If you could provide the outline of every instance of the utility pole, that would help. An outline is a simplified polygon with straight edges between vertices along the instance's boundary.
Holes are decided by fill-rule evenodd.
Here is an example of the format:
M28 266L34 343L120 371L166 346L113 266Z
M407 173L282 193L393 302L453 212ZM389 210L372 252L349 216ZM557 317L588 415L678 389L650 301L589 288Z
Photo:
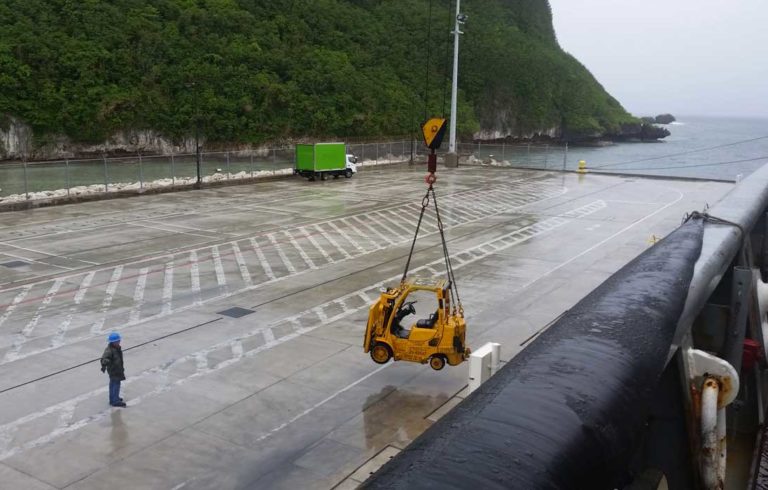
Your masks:
M445 162L448 167L458 167L458 157L456 149L456 132L457 110L457 87L458 79L459 43L460 35L464 33L460 31L460 26L466 22L467 16L460 12L460 0L456 0L456 13L454 30L450 33L454 35L454 52L451 100L450 122L449 131L449 147Z

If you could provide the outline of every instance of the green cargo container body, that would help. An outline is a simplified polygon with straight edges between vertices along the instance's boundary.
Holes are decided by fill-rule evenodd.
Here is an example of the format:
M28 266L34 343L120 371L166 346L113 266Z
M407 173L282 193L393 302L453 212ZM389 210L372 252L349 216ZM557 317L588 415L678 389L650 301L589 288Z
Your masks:
M319 143L314 145L302 144L296 145L296 171L311 171L318 172L334 170L344 170L346 166L346 148L344 143Z

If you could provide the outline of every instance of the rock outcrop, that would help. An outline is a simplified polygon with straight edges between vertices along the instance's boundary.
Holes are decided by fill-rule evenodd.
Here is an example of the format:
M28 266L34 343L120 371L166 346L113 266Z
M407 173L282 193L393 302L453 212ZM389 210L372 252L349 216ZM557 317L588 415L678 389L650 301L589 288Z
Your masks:
M663 114L655 116L655 123L660 124L669 124L677 120L676 119L672 114Z

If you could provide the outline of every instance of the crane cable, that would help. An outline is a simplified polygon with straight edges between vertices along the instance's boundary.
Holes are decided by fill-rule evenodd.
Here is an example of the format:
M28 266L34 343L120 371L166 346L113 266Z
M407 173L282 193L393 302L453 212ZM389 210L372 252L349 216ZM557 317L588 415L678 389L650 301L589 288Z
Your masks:
M446 274L449 281L449 287L454 293L456 300L456 305L460 313L463 314L463 308L460 298L457 284L455 278L445 236L443 223L441 219L434 189L430 183L425 195L422 200L422 206L413 239L410 249L401 281L401 284L404 283L407 277L417 238L423 219L426 210L429 205L430 197L434 203L436 217L446 269Z

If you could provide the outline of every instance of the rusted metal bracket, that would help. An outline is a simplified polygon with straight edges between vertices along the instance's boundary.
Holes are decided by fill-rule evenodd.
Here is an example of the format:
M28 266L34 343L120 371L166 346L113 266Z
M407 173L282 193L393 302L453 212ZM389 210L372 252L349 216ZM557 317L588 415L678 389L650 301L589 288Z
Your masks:
M707 489L724 489L726 458L726 418L725 407L735 399L739 390L739 375L731 364L725 360L700 350L689 348L685 350L683 362L691 391L694 408L693 413L698 415L699 423L692 424L699 427L700 444L698 448L700 473L703 487Z

